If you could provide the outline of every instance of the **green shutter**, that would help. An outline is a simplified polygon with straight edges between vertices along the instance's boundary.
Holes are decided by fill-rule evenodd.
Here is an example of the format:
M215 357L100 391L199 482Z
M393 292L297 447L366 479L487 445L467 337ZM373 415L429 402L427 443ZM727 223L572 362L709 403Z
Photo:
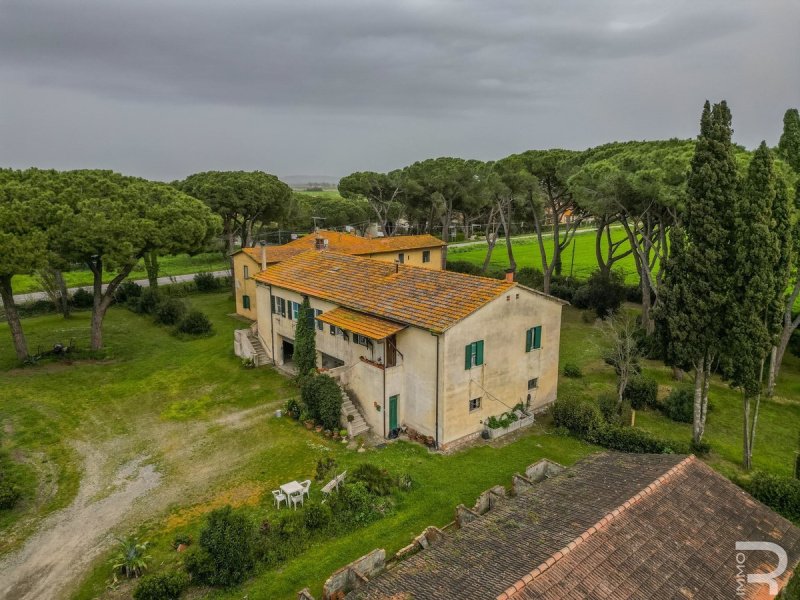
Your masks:
M541 340L542 326L536 326L533 330L533 349L541 349Z
M532 348L533 342L533 329L528 329L526 332L526 339L525 350L526 352L530 352Z
M482 365L483 363L483 356L484 344L483 340L477 342L477 357L476 364L478 365Z
M243 308L246 309L250 309L250 298L247 294L242 296L242 300Z
M472 344L467 344L465 348L465 369L468 370L472 367Z

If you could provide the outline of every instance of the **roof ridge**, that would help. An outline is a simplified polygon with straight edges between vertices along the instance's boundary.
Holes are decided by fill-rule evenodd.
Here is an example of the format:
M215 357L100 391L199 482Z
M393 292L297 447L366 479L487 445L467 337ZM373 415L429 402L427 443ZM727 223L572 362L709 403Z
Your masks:
M696 460L695 455L691 454L625 502L610 512L566 546L549 557L538 566L513 584L497 596L496 600L509 600L536 578L554 565L562 558L596 533L604 529L614 520L629 508L650 496L656 491L662 487Z

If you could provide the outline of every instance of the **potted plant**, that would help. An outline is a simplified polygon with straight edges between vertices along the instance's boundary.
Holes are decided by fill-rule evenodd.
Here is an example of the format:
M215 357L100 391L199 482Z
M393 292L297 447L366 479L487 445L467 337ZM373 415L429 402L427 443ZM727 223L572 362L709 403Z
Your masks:
M340 434L339 430L334 430L332 433L332 437L337 440L340 439Z
M349 414L348 413L347 418L348 423L352 423L355 419L354 415L353 414Z
M314 428L317 433L319 433L323 432L324 427L320 424L321 425L316 425L316 427Z
M339 434L342 439L346 439L348 434L347 429L344 429L344 428L339 431Z

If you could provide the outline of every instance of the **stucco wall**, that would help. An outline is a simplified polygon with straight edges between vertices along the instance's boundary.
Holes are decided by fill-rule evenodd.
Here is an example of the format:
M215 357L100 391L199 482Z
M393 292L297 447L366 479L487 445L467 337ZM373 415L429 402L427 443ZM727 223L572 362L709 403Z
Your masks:
M441 270L442 266L441 252L441 247L434 247L434 248L406 250L372 254L367 257L382 261L394 263L399 257L400 252L404 254L404 264L434 269L435 270ZM423 251L426 250L430 252L430 261L426 263L423 262Z
M257 319L257 311L256 304L257 300L256 283L253 279L244 279L244 268L246 265L249 269L249 276L251 277L259 272L261 268L259 263L243 252L241 252L233 256L235 288L236 314L255 320ZM243 308L242 297L247 294L250 298L250 305L250 310Z
M442 409L442 444L453 442L463 437L480 432L483 426L480 422L506 411L521 401L524 405L530 392L530 408L538 408L555 400L557 389L561 311L562 305L537 294L517 287L492 301L447 331L443 336L444 351ZM477 340L484 340L484 364L465 370L465 346ZM537 325L542 325L542 348L525 352L526 330ZM481 406L477 410L469 411L469 400L481 397ZM538 388L528 391L528 379L538 378Z

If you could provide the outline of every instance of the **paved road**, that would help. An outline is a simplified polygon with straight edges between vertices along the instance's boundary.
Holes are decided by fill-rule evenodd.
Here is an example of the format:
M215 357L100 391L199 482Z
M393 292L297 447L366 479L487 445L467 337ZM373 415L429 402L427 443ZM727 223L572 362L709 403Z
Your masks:
M48 299L46 292L34 292L25 294L18 294L14 296L15 303L22 304L38 300ZM174 283L188 282L193 280L195 273L189 274L157 278L160 285L168 285ZM230 274L229 270L213 271L212 274L216 277L224 277ZM69 288L68 292L71 294L80 289L84 289L88 291L92 291L92 286L82 286L80 287ZM148 287L150 282L146 279L134 280L137 285ZM107 287L104 283L103 287L104 291Z

